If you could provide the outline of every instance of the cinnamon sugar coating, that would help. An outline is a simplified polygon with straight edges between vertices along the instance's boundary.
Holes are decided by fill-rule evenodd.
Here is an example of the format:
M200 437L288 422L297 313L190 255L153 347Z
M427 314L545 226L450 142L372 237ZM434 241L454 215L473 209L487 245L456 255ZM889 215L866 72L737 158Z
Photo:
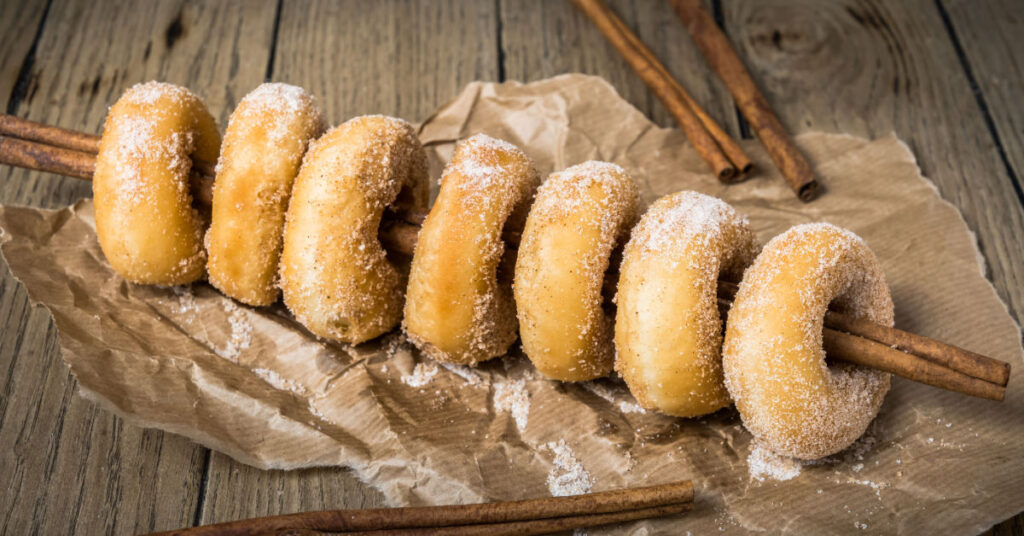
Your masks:
M563 381L582 381L604 376L611 372L614 360L613 319L604 309L602 291L604 279L613 249L622 241L637 218L638 187L622 168L614 164L590 161L552 174L539 189L522 234L515 270L514 293L523 349L536 368L548 378Z
M641 406L674 416L692 417L711 413L729 404L730 399L724 387L720 353L722 328L717 301L717 284L720 274L736 278L756 255L756 241L747 221L729 205L719 199L695 192L683 191L657 199L642 217L625 248L618 286L615 337L617 354L615 367Z
M853 233L828 223L798 225L771 240L745 275L729 314L723 352L723 364L727 387L736 404L746 428L774 452L803 459L817 459L843 450L861 436L880 408L891 379L887 373L852 365L827 365L822 345L824 312L829 308L891 327L893 323L893 306L882 268L864 241Z
M264 83L245 96L231 115L222 145L213 195L211 226L206 236L209 282L226 295L249 305L269 305L278 299L277 278L285 216L294 181L310 141L321 135L325 128L323 116L312 95L299 87L278 83Z
M295 182L287 213L280 272L284 302L299 321L318 336L343 342L358 343L374 338L394 328L401 319L405 275L388 258L377 236L384 209L401 202L415 210L425 210L428 199L428 180L425 154L412 126L400 119L381 116L356 117L333 129L311 144Z
M95 202L95 218L100 245L107 259L118 274L135 283L166 285L186 284L200 279L204 273L206 257L202 242L205 221L193 207L188 178L192 165L191 156L207 162L216 162L220 144L220 137L215 121L201 100L185 88L165 83L149 82L130 87L111 108L106 119L92 183Z
M539 183L539 177L530 159L515 145L483 135L475 135L460 144L442 176L440 192L421 229L412 263L403 324L409 339L428 355L439 361L463 364L472 364L504 354L516 338L517 325L510 281L498 279L498 269L505 247L501 232L508 220L525 213Z

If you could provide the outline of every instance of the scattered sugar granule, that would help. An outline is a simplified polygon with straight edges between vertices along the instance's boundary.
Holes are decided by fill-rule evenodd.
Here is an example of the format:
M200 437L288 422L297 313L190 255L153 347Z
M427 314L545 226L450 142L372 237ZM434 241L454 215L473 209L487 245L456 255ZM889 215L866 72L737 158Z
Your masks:
M554 454L553 466L549 472L547 482L551 495L555 497L577 495L589 493L592 488L591 476L577 459L573 451L562 439L557 442L548 442L543 446Z
M521 432L525 431L528 421L530 406L529 392L526 389L525 380L521 380L510 381L494 384L494 406L496 411L501 412L509 412L516 423L517 429Z
M428 363L417 363L414 368L411 374L402 377L402 382L412 387L422 387L428 384L439 371L437 364L433 362Z
M251 371L276 389L281 390L289 391L300 395L306 392L305 388L296 382L282 377L274 370L260 368L256 368Z
M471 385L477 385L481 383L481 379L479 375L468 366L449 363L443 363L440 365L447 370L457 375Z
M331 422L326 416L315 407L313 400L309 400L308 405L308 409L311 414L320 419L326 421Z
M612 404L617 406L621 412L626 414L633 413L646 414L647 411L634 400L617 400L617 396L613 389L604 384L592 381L588 382L582 382L580 385L589 391Z
M187 285L181 286L174 286L170 288L178 298L178 303L176 307L172 306L172 311L176 314L197 313L198 309L191 286ZM191 318L187 320L191 321Z
M222 307L228 315L228 320L231 331L230 337L224 348L214 348L215 352L220 356L236 363L238 358L242 351L250 347L252 334L252 325L245 313L245 311L231 300L222 300Z
M755 444L747 460L750 478L762 482L767 478L780 481L790 480L800 475L802 466L799 461L789 457L778 455L759 443Z

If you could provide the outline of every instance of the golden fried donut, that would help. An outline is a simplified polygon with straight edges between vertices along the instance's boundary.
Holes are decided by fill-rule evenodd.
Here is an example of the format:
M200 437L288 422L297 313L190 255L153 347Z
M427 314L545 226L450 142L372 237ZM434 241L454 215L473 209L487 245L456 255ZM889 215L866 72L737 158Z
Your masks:
M523 214L540 180L530 159L514 145L482 135L476 135L460 144L442 176L440 192L420 231L412 263L403 323L409 339L426 354L438 361L471 364L504 354L516 338L516 317L510 281L498 281L497 269L503 253L502 229L514 213Z
M374 338L392 329L401 319L405 275L387 258L377 236L383 212L401 197L411 210L425 210L429 195L426 156L413 128L403 120L381 116L356 117L329 131L310 146L295 182L287 213L281 264L281 286L285 303L299 321L317 336L354 344Z
M202 240L204 221L193 207L188 178L192 163L191 157L207 162L217 161L220 139L215 121L199 98L184 88L166 83L149 82L130 87L111 108L106 119L92 183L95 203L95 220L101 248L114 270L127 280L142 284L174 285L192 282L203 276L206 260Z
M602 286L613 248L625 237L637 216L638 188L622 168L614 164L590 161L552 174L539 189L522 234L515 270L514 295L523 349L539 372L549 378L564 381L583 381L608 375L614 363L613 321L603 308Z
M888 326L893 325L893 306L881 265L862 239L851 232L832 225L819 223L799 225L770 241L744 276L728 318L723 354L726 383L747 429L774 452L804 459L814 459L834 454L855 442L876 415L889 388L890 374L854 365L827 365L822 347L823 318L831 303L832 309Z
M311 95L299 87L278 83L265 83L245 96L231 115L221 150L213 196L211 226L206 236L209 282L227 295L249 305L269 305L279 297L276 280L281 249L285 215L293 184L309 142L319 136L325 128L322 114Z
M615 366L642 407L676 416L692 417L711 413L729 404L729 397L723 384L720 352L722 337L722 328L717 301L717 281L721 275L737 278L756 255L756 241L747 221L729 205L719 199L691 191L684 191L659 198L641 218L624 250L617 292L615 339L617 354Z

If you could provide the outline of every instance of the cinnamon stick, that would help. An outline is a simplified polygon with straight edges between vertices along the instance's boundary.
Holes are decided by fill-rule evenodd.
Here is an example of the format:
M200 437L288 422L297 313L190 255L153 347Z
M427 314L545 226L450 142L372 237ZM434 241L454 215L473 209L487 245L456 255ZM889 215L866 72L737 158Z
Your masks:
M1004 401L1006 388L959 372L868 339L831 329L825 327L823 335L823 344L825 352L846 362L864 366L894 374L911 380L941 388L946 390L997 401Z
M100 141L100 136L80 132L21 118L4 113L0 118L0 135L8 136L88 153L98 153Z
M548 534L582 528L613 524L685 513L693 509L693 502L682 503L620 512L574 516L504 523L467 525L421 529L400 529L346 533L351 536L529 536ZM291 534L287 531L280 534Z
M572 0L573 4L584 13L619 52L650 89L663 103L679 124L685 135L716 176L723 182L733 182L738 173L737 169L705 128L691 107L677 92L673 85L662 74L664 67L659 71L656 60L653 64L644 54L633 46L633 41L627 36L631 33L601 0Z
M736 141L712 118L701 108L687 91L676 80L657 59L649 48L617 17L612 16L612 20L619 29L620 33L625 36L639 53L652 65L697 117L737 170L737 175L725 182L738 182L746 179L753 168L752 162Z
M17 167L50 172L81 179L90 180L94 171L96 155L71 149L66 149L6 136L0 136L0 162Z
M970 395L999 400L1004 397L1010 370L1009 364L922 336L852 318L830 310L825 317L826 341L831 341L831 357L894 373L911 380ZM0 163L58 173L90 180L95 161L94 154L0 136ZM420 224L426 216L421 213L406 212L401 214L388 213L380 230L380 239L389 253L412 256ZM194 198L201 204L210 205L212 198L212 176L195 172L190 177ZM502 234L509 247L509 253L503 261L510 271L514 264L515 249L520 237L516 229L508 229ZM719 281L719 296L730 304L738 288L736 283ZM854 341L828 334L846 332L862 341ZM615 282L612 273L606 284Z
M431 507L388 508L357 510L336 510L282 515L229 522L159 533L164 536L175 535L247 535L299 529L362 533L371 531L375 534L400 534L386 531L448 527L449 531L456 527L475 526L489 529L480 533L464 527L465 532L447 532L443 534L492 534L503 525L527 522L548 521L544 528L549 532L590 525L610 523L661 515L652 509L668 509L672 514L691 509L693 500L693 486L689 480L654 486L623 489L573 496L523 500L519 501ZM535 535L544 532L528 532ZM525 532L506 532L520 534Z
M984 356L959 347L895 328L891 328L853 317L833 311L828 311L825 318L825 325L833 329L860 336L898 350L924 358L938 365L999 386L1005 387L1008 383L1010 375L1010 365Z
M701 5L700 0L670 0L673 6L707 61L725 83L737 106L750 124L775 163L799 198L806 202L813 200L819 194L819 186L808 163L796 147L755 83L727 37Z
M925 376L907 376L908 372L924 367L910 364L910 360L926 360L943 368L1004 388L1008 383L1010 372L1009 364L936 340L834 311L827 311L824 320L825 331L844 332L873 342L881 348L870 347L871 356L862 359L872 359L881 362L890 362L894 359L900 359L905 362L898 371L888 370L909 379L939 387L944 387L924 380ZM735 299L739 284L727 281L718 281L718 297L730 303ZM852 358L848 359L844 349L838 349L842 352L834 357L853 362ZM886 351L894 350L911 358L904 358ZM872 365L866 365L875 368L882 368Z

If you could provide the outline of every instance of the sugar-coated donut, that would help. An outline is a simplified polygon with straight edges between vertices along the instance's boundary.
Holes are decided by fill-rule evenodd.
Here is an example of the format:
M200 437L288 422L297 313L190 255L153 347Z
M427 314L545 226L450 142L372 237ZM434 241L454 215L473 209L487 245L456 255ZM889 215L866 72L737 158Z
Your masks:
M281 83L264 83L244 97L231 115L221 149L213 195L211 225L206 237L208 257L207 269L210 283L228 296L247 304L259 306L272 304L278 297L277 277L285 215L293 184L309 142L319 136L325 128L322 113L311 95L301 88Z
M893 306L881 265L862 239L851 232L829 224L801 224L772 239L745 274L728 317L723 356L726 383L747 429L776 453L812 460L839 452L859 438L879 410L889 386L890 374L854 365L827 365L822 345L824 316L828 308L888 326L893 325Z
M622 241L637 217L638 188L622 167L613 164L590 161L552 174L538 190L536 199L529 213L520 244L515 270L514 295L523 349L539 372L549 378L564 381L583 381L607 375L614 364L613 319L604 309L602 289L612 250Z
M384 209L401 201L411 210L425 210L429 195L426 156L412 126L403 120L381 116L365 116L352 119L328 132L310 146L295 182L287 213L281 264L281 286L285 303L299 321L317 336L354 344L374 338L392 329L401 319L405 275L387 257L377 235Z
M756 255L756 241L747 221L729 205L719 199L691 191L683 191L657 199L641 218L624 250L616 297L617 305L615 335L617 355L615 367L641 406L674 416L692 417L711 413L729 404L730 399L724 386L720 355L722 328L717 300L717 281L721 275L737 278Z
M507 221L524 214L540 180L530 159L514 145L483 135L475 135L460 144L442 176L440 192L420 231L411 268L405 311L404 326L409 339L426 354L439 361L471 364L504 354L515 340L517 325L510 281L498 281L498 268L505 246L502 240L502 230Z
M206 260L202 239L205 221L193 207L188 178L192 165L191 157L207 162L216 162L221 139L216 124L202 100L183 87L157 82L149 82L130 87L111 108L106 119L92 182L98 238L104 254L116 272L129 281L146 284L173 285L189 283L203 277Z

